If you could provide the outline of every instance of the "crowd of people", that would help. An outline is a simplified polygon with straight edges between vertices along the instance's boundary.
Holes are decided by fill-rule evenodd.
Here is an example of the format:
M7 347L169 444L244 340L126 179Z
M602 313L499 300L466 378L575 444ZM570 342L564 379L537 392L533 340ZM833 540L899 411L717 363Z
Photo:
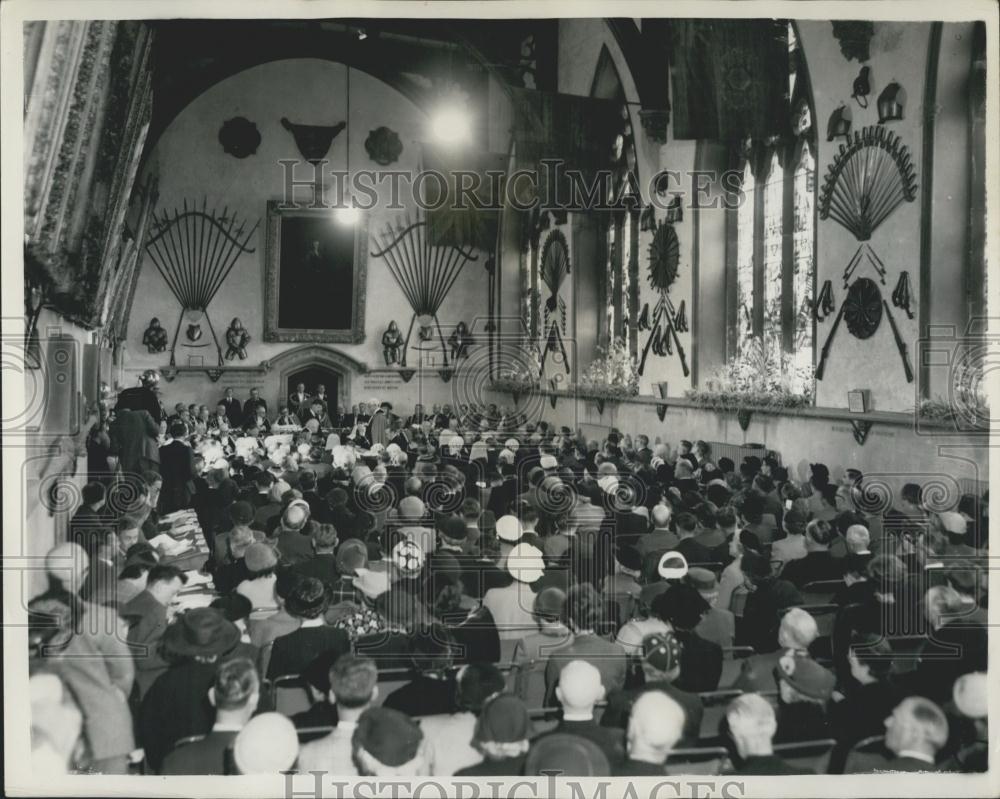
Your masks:
M984 771L987 766L986 691L988 495L960 497L952 508L929 507L918 484L907 484L889 507L877 507L855 468L835 476L819 461L800 482L773 452L734 463L701 441L672 443L611 429L601 442L564 427L518 420L496 407L415 409L404 419L385 401L332 409L324 391L299 387L274 417L255 389L243 402L228 389L213 414L205 405L162 410L153 376L119 395L117 407L101 414L88 438L91 473L67 535L47 556L49 587L29 604L33 754L38 768L77 772L215 775L317 770L344 776L531 776L554 769L568 776L684 775L686 765L720 750L715 773L760 775L897 771ZM197 515L208 557L192 569L149 542L171 526L162 517L190 507ZM212 604L179 611L175 600L188 584L212 578ZM794 753L816 742L822 756L807 761ZM309 701L289 711L288 691Z

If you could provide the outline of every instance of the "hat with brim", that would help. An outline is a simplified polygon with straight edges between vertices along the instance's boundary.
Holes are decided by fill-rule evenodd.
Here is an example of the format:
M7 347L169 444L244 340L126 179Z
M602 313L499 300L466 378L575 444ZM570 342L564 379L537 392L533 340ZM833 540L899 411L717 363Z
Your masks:
M554 733L539 738L533 743L526 758L523 773L527 776L541 776L552 770L564 777L606 777L612 775L608 759L602 750L595 742L577 735L562 733Z
M506 515L498 519L495 527L498 538L509 543L517 542L521 537L522 533L522 529L520 521L516 516L510 515Z
M780 657L778 664L774 669L775 682L784 682L804 696L817 701L826 701L830 699L836 684L836 678L832 672L821 666L809 656L805 656L792 652L788 652Z
M366 597L373 600L388 591L392 582L391 576L384 568L374 569L360 567L355 569L356 575L353 581L354 587L361 591Z
M541 578L544 572L544 562L541 550L530 544L524 543L514 547L507 557L507 570L515 580L525 583L532 583Z
M663 554L659 562L657 572L663 580L680 579L686 576L688 571L688 563L681 552L670 551Z
M192 608L177 618L167 628L163 636L163 645L175 654L186 656L209 656L223 654L233 649L240 640L240 633L235 624L227 620L223 612L216 607Z

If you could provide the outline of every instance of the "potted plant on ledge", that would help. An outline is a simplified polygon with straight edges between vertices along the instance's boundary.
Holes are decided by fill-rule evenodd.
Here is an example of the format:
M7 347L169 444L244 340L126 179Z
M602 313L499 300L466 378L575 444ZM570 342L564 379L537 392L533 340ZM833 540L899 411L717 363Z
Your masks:
M596 402L598 410L602 415L606 401L616 402L622 399L638 396L639 390L639 376L637 366L623 339L615 339L607 349L598 347L598 357L584 370L575 388L578 395Z
M708 382L709 388L687 390L686 397L697 405L724 413L736 413L741 429L746 431L754 411L775 412L783 409L804 407L812 403L814 387L811 364L796 363L790 353L768 351L759 337L752 337L742 347L739 356L718 370Z
M538 389L540 380L540 354L537 347L532 342L517 349L514 357L498 369L497 375L492 381L492 388L497 391L510 393L516 406L521 395L528 394Z

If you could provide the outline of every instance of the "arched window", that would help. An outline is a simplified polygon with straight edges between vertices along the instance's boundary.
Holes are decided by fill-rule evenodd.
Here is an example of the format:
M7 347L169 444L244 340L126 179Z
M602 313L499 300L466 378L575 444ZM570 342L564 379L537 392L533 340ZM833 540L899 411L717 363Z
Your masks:
M731 352L739 359L754 342L758 343L769 368L780 369L782 382L795 393L813 394L814 324L813 320L816 164L813 156L814 140L810 100L802 55L791 24L789 32L791 117L786 135L765 141L746 141L742 147L742 180L740 204L728 215L730 250L728 269L735 279L735 306L729 313Z

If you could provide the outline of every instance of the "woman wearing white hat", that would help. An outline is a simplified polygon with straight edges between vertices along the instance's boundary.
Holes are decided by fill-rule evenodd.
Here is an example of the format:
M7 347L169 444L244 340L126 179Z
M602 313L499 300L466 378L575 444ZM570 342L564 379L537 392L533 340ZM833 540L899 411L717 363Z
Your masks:
M525 636L538 630L533 611L535 595L531 584L542 578L544 571L544 562L542 552L532 545L522 543L512 548L505 560L507 572L514 578L510 585L488 589L483 598L483 604L492 614L501 641L501 661L511 660L517 642ZM499 536L502 520L510 517L504 517L496 523Z

